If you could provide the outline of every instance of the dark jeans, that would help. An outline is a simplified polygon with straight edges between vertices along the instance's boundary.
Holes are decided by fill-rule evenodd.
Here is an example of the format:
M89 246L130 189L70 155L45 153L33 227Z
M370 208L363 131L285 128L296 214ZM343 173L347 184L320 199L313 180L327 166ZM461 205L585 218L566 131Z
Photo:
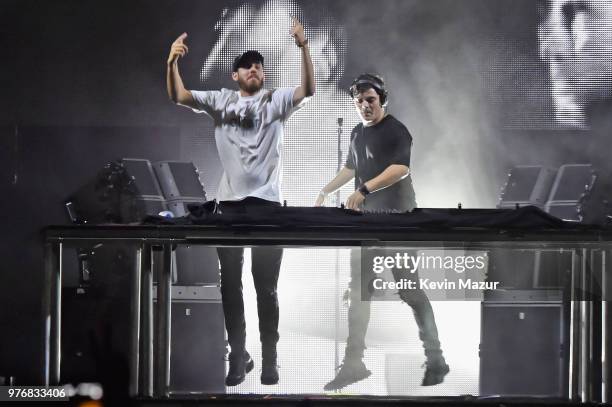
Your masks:
M262 345L262 358L276 361L276 347L279 337L278 331L279 315L279 309L277 293L277 285L283 252L282 248L270 247L253 247L252 252L252 273L257 296L260 338ZM231 350L231 356L242 355L245 350L246 328L242 290L242 277L243 255L244 249L241 247L217 248L221 269L221 290L226 329ZM242 201L223 201L219 203L219 211L224 214L252 214L256 218L258 209L280 206L279 203L249 197Z
M361 282L362 278L372 281L375 275L371 269L362 271L361 266L362 256L374 256L373 252L363 248L362 250L356 249L351 250L351 280L349 285L350 291L350 304L348 312L349 333L346 350L346 358L361 359L366 348L365 339L370 317L370 310L371 290L366 289L362 290ZM419 332L419 337L422 342L427 358L439 358L442 354L435 319L431 305L423 289L404 289L399 291L400 298L412 308ZM411 280L418 280L418 273L410 273L407 269L393 269L392 270L395 281L405 278ZM408 254L416 256L416 252ZM368 260L367 264L372 264Z

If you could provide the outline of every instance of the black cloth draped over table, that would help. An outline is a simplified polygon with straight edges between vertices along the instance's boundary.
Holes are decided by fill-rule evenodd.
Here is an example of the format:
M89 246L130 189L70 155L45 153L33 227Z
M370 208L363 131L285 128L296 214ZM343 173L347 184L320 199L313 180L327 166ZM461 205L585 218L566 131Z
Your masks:
M418 208L411 212L401 213L384 213L360 212L346 209L322 207L262 207L246 210L242 213L218 214L216 202L210 201L202 204L189 206L189 215L178 218L166 218L158 216L149 216L144 220L144 224L165 225L184 225L251 226L260 225L286 227L331 226L357 226L365 228L396 227L412 227L434 229L469 228L514 229L577 229L586 228L593 229L593 225L583 225L573 222L565 222L534 206L527 206L515 209L462 209Z

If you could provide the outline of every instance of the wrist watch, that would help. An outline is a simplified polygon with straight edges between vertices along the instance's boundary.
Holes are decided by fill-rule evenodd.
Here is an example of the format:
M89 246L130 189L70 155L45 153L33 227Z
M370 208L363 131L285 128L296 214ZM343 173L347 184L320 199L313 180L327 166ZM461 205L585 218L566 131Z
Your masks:
M365 184L362 184L358 187L358 191L364 195L365 196L366 196L371 193L370 192L367 188Z
M296 44L299 48L303 48L304 46L308 44L308 40L307 38L302 42L301 43L297 41L297 38L296 40Z

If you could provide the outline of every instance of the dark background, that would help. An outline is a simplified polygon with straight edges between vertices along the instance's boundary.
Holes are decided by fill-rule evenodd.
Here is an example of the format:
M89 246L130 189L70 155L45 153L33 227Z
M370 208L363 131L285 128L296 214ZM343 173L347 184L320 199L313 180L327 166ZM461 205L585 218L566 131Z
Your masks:
M0 0L0 48L2 55L0 106L0 188L3 218L0 277L0 375L16 375L19 384L41 383L42 327L41 315L42 265L41 230L45 225L67 223L62 201L111 160L123 157L145 158L155 160L189 160L196 133L209 148L206 168L202 168L212 189L220 172L209 121L169 103L165 87L165 63L170 43L183 31L189 32L190 58L180 65L186 82L197 88L200 64L215 41L213 26L224 6L237 3L185 0L106 2L87 0L54 1ZM551 115L547 94L546 69L538 60L535 32L537 23L536 3L531 0L434 0L385 0L380 2L348 1L303 2L305 10L324 6L346 28L349 39L345 73L338 86L346 88L357 73L370 70L383 71L394 85L390 100L391 111L409 124L411 131L430 136L422 142L421 152L446 143L450 152L435 157L436 161L468 162L478 155L481 166L473 170L487 195L471 197L484 206L494 203L505 172L512 164L552 164L587 159L583 132L563 132L547 130L545 120L540 128L513 126L513 119L537 110ZM414 165L429 166L430 162L423 159Z

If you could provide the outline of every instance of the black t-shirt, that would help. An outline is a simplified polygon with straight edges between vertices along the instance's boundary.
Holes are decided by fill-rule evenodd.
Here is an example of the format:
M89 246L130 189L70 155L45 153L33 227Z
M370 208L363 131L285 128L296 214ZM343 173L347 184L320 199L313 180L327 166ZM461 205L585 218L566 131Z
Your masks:
M352 131L350 147L345 167L355 170L355 188L379 175L389 166L393 164L398 164L410 167L412 138L406 127L400 121L388 114L383 120L374 126L366 127L359 123ZM402 180L386 188L367 195L364 204L364 210L398 210L402 211L413 210L416 206L415 195L410 175Z

